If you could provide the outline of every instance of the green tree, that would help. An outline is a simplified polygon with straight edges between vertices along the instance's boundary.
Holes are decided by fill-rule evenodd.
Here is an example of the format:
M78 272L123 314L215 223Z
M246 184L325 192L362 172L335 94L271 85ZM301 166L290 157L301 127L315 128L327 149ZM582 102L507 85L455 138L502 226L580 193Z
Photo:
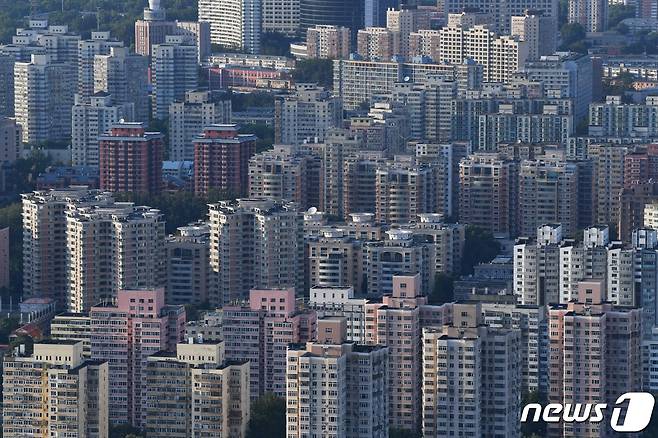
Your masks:
M292 76L295 81L299 83L316 83L321 86L327 88L331 88L333 85L333 61L325 59L309 59L298 61L295 68L292 73Z
M571 50L571 46L575 44L583 41L586 37L585 28L578 23L568 23L560 28L560 34L562 37L562 45L559 47L563 50Z
M18 318L14 317L5 318L0 319L0 344L9 344L9 337L12 332L20 326Z
M281 56L290 56L290 47L291 39L278 32L267 32L262 34L261 39L261 48L260 52L262 55Z
M145 195L133 193L119 193L115 196L117 200L127 202L132 202L138 205L146 205L160 210L165 217L166 221L166 233L174 233L177 228L199 220L206 219L208 212L208 204L222 200L234 199L230 194L225 194L218 192L212 192L203 197L195 195L189 192L165 192L155 195Z
M429 303L439 305L445 303L454 301L454 277L448 274L440 273L436 275L432 291L428 299Z
M631 5L617 4L610 4L608 10L608 24L609 28L614 28L625 19L635 17L635 7Z
M22 215L22 204L18 201L0 209L0 229L9 228L9 261L10 287L0 291L0 294L3 298L5 304L9 296L13 296L15 300L22 295L23 267L22 252L23 254Z
M468 225L466 229L465 243L462 260L462 274L467 275L472 274L474 266L481 263L489 262L499 254L500 250L500 243L494 237L492 233L475 226Z
M267 393L252 403L251 410L251 415L246 436L248 438L259 438L263 437L274 438L284 438L286 434L285 428L286 424L285 411L286 413L286 404L284 399L276 396L271 393Z
M256 151L259 153L272 148L274 141L274 129L271 127L264 124L245 124L240 126L239 132L243 134L252 134L256 135L257 139Z
M231 93L230 98L231 96L232 110L235 111L243 111L249 108L256 107L274 107L274 96L270 93L262 91L250 93Z

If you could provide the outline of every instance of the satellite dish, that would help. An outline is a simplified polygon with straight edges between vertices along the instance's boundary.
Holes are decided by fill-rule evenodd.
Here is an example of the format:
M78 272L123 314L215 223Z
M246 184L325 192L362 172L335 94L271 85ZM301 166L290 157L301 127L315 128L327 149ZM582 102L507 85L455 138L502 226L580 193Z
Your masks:
M308 215L309 214L316 214L317 212L318 211L316 207L312 207L307 210Z
M404 82L409 82L411 78L409 76L405 76L403 79Z

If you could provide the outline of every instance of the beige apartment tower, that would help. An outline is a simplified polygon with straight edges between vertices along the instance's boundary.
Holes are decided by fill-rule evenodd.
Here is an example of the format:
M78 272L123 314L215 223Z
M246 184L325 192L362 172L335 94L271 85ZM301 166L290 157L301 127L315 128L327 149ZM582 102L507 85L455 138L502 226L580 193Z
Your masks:
M17 347L18 351L5 358L3 366L3 436L8 438L73 436L81 438L107 438L109 433L108 412L108 363L103 361L85 361L83 357L83 344L78 341L58 341L35 342L32 355L25 354L24 346Z
M249 384L249 362L225 362L223 343L208 343L190 338L187 343L178 344L175 352L159 352L149 357L144 371L146 399L144 408L145 422L145 430L149 437L160 438L199 438L203 437L238 438L245 436L250 415Z

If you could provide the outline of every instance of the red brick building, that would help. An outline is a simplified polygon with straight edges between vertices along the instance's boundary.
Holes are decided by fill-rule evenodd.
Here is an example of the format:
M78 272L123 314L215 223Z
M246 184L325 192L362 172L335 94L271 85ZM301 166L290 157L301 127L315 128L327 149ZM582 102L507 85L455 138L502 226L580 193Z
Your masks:
M251 134L238 134L238 125L212 125L205 128L203 134L194 140L194 188L197 195L206 194L211 188L235 196L244 196L248 194L249 164L249 158L256 153L256 136Z
M158 132L146 132L144 123L117 123L111 128L109 133L99 137L100 169L100 189L116 192L158 193L162 187L162 168L164 145L164 136Z

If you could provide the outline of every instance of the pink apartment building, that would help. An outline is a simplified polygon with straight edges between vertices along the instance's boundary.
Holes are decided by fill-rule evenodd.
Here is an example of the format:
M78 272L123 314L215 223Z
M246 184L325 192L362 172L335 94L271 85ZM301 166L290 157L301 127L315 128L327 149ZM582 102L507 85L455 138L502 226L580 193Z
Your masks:
M183 305L166 306L164 288L152 289L119 291L116 305L99 305L91 308L90 314L91 346L92 359L109 361L109 407L111 424L131 424L137 427L143 427L143 396L145 389L142 384L148 357L162 350L175 351L177 343L183 341L186 316Z
M294 288L282 289L251 290L248 303L238 306L224 307L223 327L226 356L228 360L249 360L251 364L250 382L252 399L266 392L272 392L285 398L286 386L286 360L288 345L292 343L302 343L311 341L315 338L317 317L315 311L302 311L297 308Z
M365 343L369 345L386 345L389 349L388 380L389 396L389 417L391 427L416 431L420 427L422 396L421 390L422 380L422 327L439 327L452 322L452 305L433 306L427 304L427 297L422 294L420 273L413 276L393 276L393 289L391 295L382 296L382 302L368 302L366 306Z
M605 282L601 280L589 280L578 283L578 298L570 303L551 306L549 313L549 337L550 341L549 360L550 386L549 403L607 403L611 405L623 393L641 390L641 309L614 306L604 300L606 295ZM607 427L610 419L597 423L549 423L549 437L606 437L614 435Z

